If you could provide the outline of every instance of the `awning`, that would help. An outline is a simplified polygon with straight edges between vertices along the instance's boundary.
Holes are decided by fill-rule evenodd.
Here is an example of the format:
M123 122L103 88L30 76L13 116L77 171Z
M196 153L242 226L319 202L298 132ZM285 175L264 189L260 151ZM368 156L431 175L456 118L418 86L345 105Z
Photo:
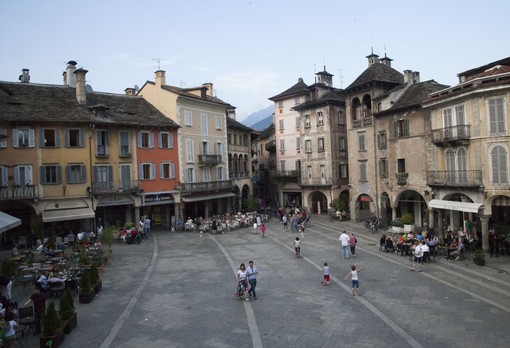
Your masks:
M460 202L456 201L440 200L434 199L429 202L429 207L432 208L440 209L453 210L465 212L478 213L479 209L483 208L483 204L479 203Z
M370 196L366 195L362 195L359 197L360 201L368 202L372 202L372 200Z
M20 225L21 224L21 220L20 219L0 211L0 233L2 233L8 230Z
M185 202L193 202L210 200L222 198L233 197L237 196L236 195L232 193L225 193L223 194L209 195L197 197L182 197L182 200Z
M78 209L65 209L59 210L43 211L42 214L43 222L51 222L73 220L95 218L95 212L90 208L80 208Z

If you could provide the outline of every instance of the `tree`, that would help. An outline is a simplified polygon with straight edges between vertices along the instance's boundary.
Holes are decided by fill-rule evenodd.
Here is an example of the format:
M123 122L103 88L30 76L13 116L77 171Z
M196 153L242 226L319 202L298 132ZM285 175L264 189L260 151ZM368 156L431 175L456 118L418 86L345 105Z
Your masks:
M339 198L335 198L330 204L330 208L334 210L335 211L340 211L345 209L346 205L345 201Z

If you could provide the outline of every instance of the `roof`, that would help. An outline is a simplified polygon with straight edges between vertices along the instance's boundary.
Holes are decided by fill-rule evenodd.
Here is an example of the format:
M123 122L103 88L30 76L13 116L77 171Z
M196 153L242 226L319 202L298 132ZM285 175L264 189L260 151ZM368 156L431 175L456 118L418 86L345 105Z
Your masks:
M255 131L251 128L237 121L232 118L227 116L227 127L231 128L235 128L241 130L249 132L251 132Z
M482 66L465 71L458 74L459 77L464 76L470 77L471 75L475 75L483 72L497 65L510 65L510 57L508 57L490 63Z
M0 81L0 121L15 122L39 122L46 123L65 122L113 125L166 127L179 128L177 124L163 114L141 97L97 92L87 93L87 104L78 104L75 88L61 85L51 85ZM98 108L107 109L107 117L95 116L93 110Z
M168 85L162 85L162 89L169 91L180 96L198 100L211 102L214 103L219 104L223 106L230 107L231 105L218 98L213 96L207 95L203 98L199 95L197 95L187 91L188 90L195 90L199 88L188 88L184 89L179 87ZM151 81L147 81L146 84L150 84L155 85L155 82ZM204 88L206 87L201 87Z
M295 110L302 110L314 108L322 105L329 104L345 104L345 95L344 91L340 89L336 89L332 88L332 89L317 100L310 100L300 104L292 108Z
M268 99L273 101L300 94L307 93L307 89L308 87L301 77L299 78L297 83L285 91L270 98Z
M270 125L259 134L259 139L262 139L270 137L275 135L275 130L274 123L270 123L272 124Z
M374 81L379 82L396 85L404 83L404 78L403 74L385 64L379 63L374 63L367 68L364 72L359 75L357 79L346 88L345 91L348 92L354 88L358 87L362 87Z

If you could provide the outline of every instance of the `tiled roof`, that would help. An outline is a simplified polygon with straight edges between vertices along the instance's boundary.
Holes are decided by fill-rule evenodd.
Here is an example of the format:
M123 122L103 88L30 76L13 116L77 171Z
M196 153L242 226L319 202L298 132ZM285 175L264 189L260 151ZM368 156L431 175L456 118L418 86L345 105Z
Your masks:
M272 124L270 125L260 133L259 138L259 139L263 139L272 136L274 136L275 132L275 130L274 123L270 123Z
M299 78L297 83L288 89L281 93L274 96L268 99L273 101L285 98L291 96L304 93L307 93L307 89L308 87L301 77Z
M471 79L471 75L475 75L483 72L497 65L506 65L510 66L510 57L507 57L485 65L465 71L458 74L459 77L464 76L469 77L469 79Z
M316 100L310 100L300 104L292 108L295 110L303 110L312 108L317 107L321 105L328 104L345 104L345 94L343 90L337 89L332 88L330 91L323 95L320 99Z
M404 83L404 77L401 73L396 70L385 64L379 63L374 63L368 67L365 71L358 76L359 77L344 90L349 93L353 88L358 87L362 87L365 85L375 81L379 82L383 82L396 85Z
M97 92L87 93L87 105L78 104L76 97L76 89L67 86L38 84L0 81L0 121L15 122L33 122L52 123L57 122L88 123L111 125L171 127L175 128L179 127L175 122L168 118L141 97ZM94 116L93 107L104 107L108 109L106 116Z
M254 130L251 128L235 120L230 117L227 117L227 127L231 128L230 127L238 129L249 132L253 132Z
M187 91L185 90L191 90L191 88L187 88L185 89L174 86L168 85L164 85L163 84L162 89L169 91L180 96L187 97L193 99L200 100L204 100L226 106L230 106L230 104L225 102L218 98L208 95L207 94L205 99L200 96ZM145 83L154 85L156 84L152 81L148 81Z

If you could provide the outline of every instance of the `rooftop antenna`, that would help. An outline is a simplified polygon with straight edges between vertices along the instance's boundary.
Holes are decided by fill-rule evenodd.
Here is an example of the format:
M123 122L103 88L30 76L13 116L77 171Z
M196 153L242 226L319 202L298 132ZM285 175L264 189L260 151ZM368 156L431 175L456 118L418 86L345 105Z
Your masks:
M187 85L186 84L184 81L180 81L180 87L183 88Z
M154 58L152 59L156 64L157 62L157 70L161 70L160 59L161 58Z
M339 73L340 84L340 88L342 88L343 80L341 79L345 76L342 75L342 69L337 69L337 70Z

